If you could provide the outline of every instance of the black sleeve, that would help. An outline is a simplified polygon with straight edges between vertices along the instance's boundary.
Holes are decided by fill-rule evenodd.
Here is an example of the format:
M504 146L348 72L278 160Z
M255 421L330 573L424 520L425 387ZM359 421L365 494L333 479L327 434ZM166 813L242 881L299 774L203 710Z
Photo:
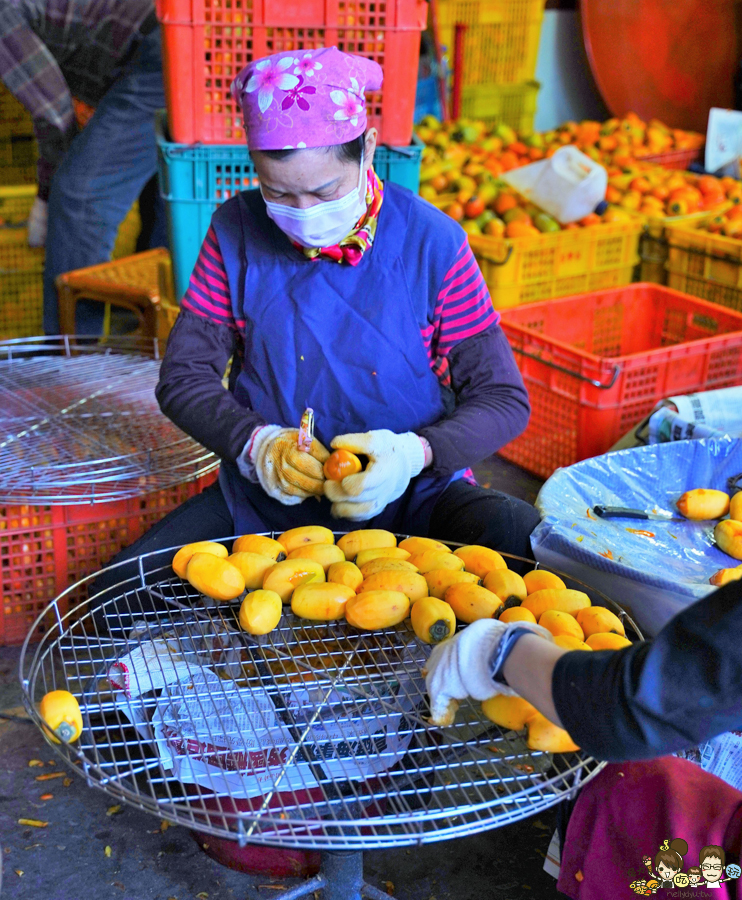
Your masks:
M433 452L433 461L429 473L438 476L445 476L472 465L486 458L520 434L528 423L530 408L527 392L506 337L499 325L494 325L474 336L463 340L452 349L448 357L453 391L455 395L455 408L451 415L428 427L420 429L418 433L429 441Z
M727 731L742 728L742 581L732 582L682 611L650 642L642 642L620 651L573 651L558 659L552 681L554 703L564 726L579 746L599 759L614 761L648 758L690 748Z
M256 427L265 423L261 416L241 405L224 385L222 380L228 363L238 349L238 336L229 326L218 324L187 310L181 310L170 335L160 372L160 378L155 392L162 412L185 432L223 459L233 462L239 457L251 433Z

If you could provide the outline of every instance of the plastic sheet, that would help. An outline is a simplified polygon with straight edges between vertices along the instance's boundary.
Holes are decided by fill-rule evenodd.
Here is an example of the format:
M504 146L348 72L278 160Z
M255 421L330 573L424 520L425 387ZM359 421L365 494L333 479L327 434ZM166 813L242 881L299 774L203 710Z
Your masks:
M536 503L543 520L530 538L536 559L577 577L629 608L642 629L652 635L685 606L716 590L707 580L717 570L739 564L713 544L714 520L699 522L682 520L674 505L684 491L701 487L728 490L728 479L742 473L742 440L725 438L657 444L620 451L589 459L558 471L543 485ZM615 519L600 519L591 510L596 504L634 508L674 516L673 521Z

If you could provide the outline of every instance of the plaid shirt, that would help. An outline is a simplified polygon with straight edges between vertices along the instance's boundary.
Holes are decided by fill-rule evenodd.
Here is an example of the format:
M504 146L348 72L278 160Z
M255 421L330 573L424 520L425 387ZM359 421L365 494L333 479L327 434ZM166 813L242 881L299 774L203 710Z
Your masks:
M0 0L0 77L7 87L31 113L39 146L39 194L46 199L52 175L77 132L72 101L73 95L91 106L96 106L113 82L139 40L141 23L154 12L154 0Z

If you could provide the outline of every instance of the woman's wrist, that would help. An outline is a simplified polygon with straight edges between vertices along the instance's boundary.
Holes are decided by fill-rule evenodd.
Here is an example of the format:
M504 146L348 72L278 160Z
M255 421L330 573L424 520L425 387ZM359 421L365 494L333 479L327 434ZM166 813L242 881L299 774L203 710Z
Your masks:
M419 435L417 435L423 447L424 457L423 469L428 468L433 463L433 452L430 444L427 439Z
M552 691L552 681L554 668L558 659L568 651L535 635L524 634L519 638L509 654L503 666L503 674L508 685L522 697L533 705L552 722L561 727L561 723L555 707Z

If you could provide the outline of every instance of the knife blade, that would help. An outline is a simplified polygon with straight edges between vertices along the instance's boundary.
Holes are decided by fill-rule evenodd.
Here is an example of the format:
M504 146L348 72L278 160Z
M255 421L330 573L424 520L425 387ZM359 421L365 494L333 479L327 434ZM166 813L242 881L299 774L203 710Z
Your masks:
M675 517L669 514L653 513L648 512L638 509L619 507L596 505L591 510L600 518L621 518L673 522L682 522L687 520L681 517Z

